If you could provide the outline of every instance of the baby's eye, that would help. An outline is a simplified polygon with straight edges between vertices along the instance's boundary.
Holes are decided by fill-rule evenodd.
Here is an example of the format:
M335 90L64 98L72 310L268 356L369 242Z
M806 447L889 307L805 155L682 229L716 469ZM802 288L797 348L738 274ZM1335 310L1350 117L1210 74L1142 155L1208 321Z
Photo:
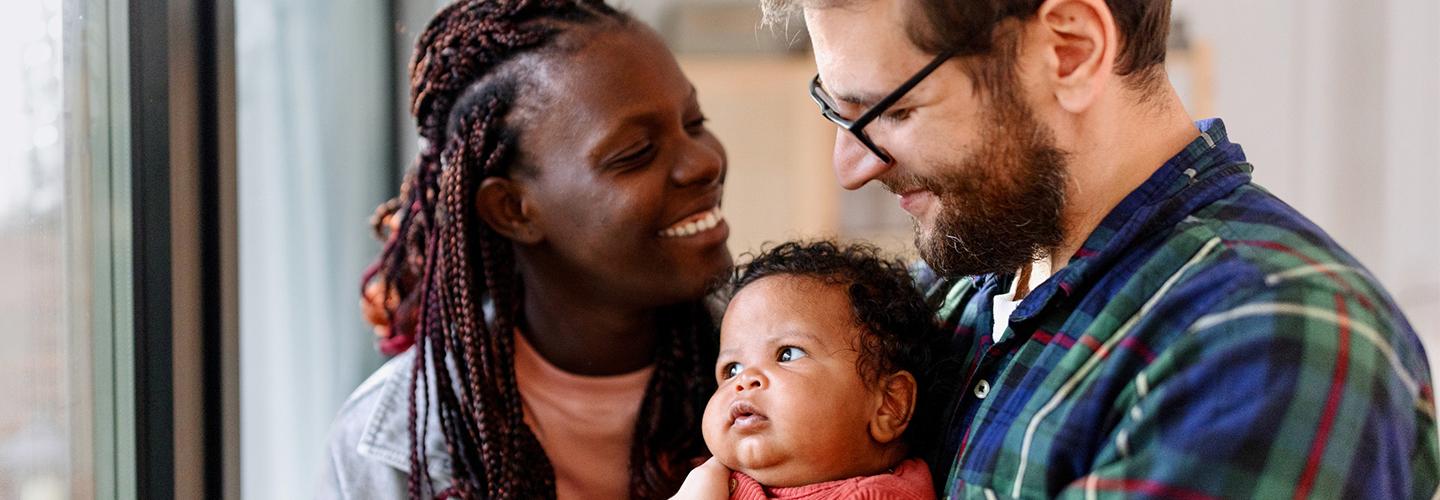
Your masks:
M724 380L732 378L738 375L743 368L743 366L738 363L731 362L724 365L720 371L721 380Z
M792 346L788 346L781 349L778 354L777 359L780 362L787 362L797 360L809 356L803 349Z

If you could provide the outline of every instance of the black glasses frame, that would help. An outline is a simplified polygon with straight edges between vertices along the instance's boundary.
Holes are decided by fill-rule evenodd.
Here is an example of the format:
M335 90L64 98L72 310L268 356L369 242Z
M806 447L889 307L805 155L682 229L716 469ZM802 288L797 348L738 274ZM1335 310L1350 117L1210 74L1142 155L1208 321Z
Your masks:
M889 94L876 103L854 120L847 120L836 111L833 99L821 87L820 75L817 73L810 83L809 91L812 98L820 108L822 116L842 129L850 133L885 164L893 163L893 158L882 148L876 145L864 131L864 127L876 119L945 62L955 55L955 50L948 50L943 52Z

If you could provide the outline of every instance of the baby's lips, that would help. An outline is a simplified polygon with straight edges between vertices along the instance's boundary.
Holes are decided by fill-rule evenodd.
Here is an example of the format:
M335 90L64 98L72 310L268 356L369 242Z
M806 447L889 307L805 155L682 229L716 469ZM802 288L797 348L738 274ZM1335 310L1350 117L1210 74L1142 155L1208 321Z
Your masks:
M757 416L763 418L768 418L757 406L750 402L744 399L735 401L730 405L729 421L732 423L739 418L743 416Z

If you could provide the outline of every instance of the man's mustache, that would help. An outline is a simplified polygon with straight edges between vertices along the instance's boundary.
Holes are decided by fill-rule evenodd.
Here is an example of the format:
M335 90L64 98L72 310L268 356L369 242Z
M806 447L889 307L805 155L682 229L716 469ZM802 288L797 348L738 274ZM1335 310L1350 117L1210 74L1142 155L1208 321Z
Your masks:
M929 181L914 174L902 173L894 173L878 179L885 189L893 194L899 195L910 192L919 191L926 191L937 192L937 187L933 181Z

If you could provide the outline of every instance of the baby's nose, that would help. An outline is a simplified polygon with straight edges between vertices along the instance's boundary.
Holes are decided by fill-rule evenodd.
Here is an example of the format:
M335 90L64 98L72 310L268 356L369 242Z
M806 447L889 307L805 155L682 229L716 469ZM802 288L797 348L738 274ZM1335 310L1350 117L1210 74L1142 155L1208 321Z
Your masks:
M758 389L762 388L766 385L767 381L763 375L757 372L746 370L740 374L736 379L735 388L736 392L742 392L748 389Z

